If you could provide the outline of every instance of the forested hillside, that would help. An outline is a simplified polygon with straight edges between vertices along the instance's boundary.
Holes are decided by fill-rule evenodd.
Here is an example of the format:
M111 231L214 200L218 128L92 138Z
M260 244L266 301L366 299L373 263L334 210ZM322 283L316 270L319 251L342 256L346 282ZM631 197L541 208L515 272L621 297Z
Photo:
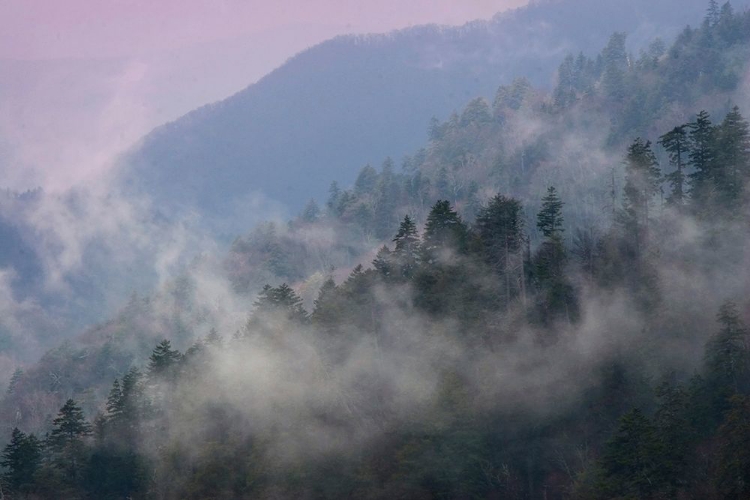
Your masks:
M670 47L655 41L634 58L625 50L625 34L614 33L598 56L563 55L554 89L548 93L522 78L500 86L492 102L477 97L448 119L431 123L428 144L396 165L388 158L379 169L364 167L349 190L334 182L325 203L311 200L295 220L265 224L235 241L227 255L202 255L165 288L147 296L135 295L116 317L46 355L37 365L16 373L0 405L0 418L7 441L1 457L3 494L12 498L505 498L579 499L750 498L750 282L747 274L750 214L750 128L744 116L750 108L750 13L711 3L700 28L685 28Z
M398 158L424 144L426 127L432 115L444 118L475 96L491 97L499 84L508 84L517 76L526 76L535 86L550 87L553 72L566 52L593 51L602 46L613 31L630 32L630 49L637 51L658 35L669 42L687 23L698 23L705 9L703 0L663 0L659 2L607 0L545 0L460 27L417 27L383 35L337 37L303 52L252 86L225 100L199 109L150 133L134 151L123 159L123 178L132 191L149 193L166 216L195 210L222 232L245 229L244 215L262 200L265 207L274 202L294 211L301 209L306 197L321 197L332 178L349 185L360 166L388 155Z

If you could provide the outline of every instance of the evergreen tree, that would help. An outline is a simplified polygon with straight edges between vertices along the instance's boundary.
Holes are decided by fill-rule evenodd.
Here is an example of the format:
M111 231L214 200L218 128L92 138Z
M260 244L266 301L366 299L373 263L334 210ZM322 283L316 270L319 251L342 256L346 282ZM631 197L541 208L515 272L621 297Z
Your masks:
M343 214L340 209L341 207L341 199L342 193L340 188L337 182L333 181L329 188L329 197L326 203L326 206L328 210L328 213L335 217L339 217Z
M75 489L79 487L81 482L87 461L88 450L84 439L92 433L92 427L86 420L82 410L73 399L69 399L60 410L58 415L53 421L53 427L48 438L48 442L53 454L53 465L63 473L64 480L68 487Z
M739 215L739 211L743 197L745 184L750 180L750 133L747 122L741 115L736 105L716 129L715 139L716 143L716 163L714 181L718 196L718 201L725 212L733 216Z
M320 216L320 209L317 203L314 199L310 199L300 215L301 220L308 223L312 223L316 221Z
M416 226L407 214L401 223L398 231L393 240L395 243L395 248L393 252L393 257L397 266L400 277L408 280L413 276L417 268L420 249L420 241Z
M706 349L706 364L713 381L723 388L737 392L748 371L747 331L740 317L736 306L733 302L729 301L722 305L717 315L717 319L721 326L720 330L709 342Z
M731 499L744 499L750 497L750 397L737 395L732 398L731 407L727 414L724 422L718 431L719 448L718 455L717 488L722 498Z
M716 26L719 22L720 18L720 9L717 0L709 0L709 4L705 20L710 27Z
M265 284L254 305L257 313L261 314L282 312L287 319L301 323L305 323L308 319L308 313L303 309L302 300L292 288L285 283L275 288Z
M625 98L625 75L628 68L628 58L625 43L627 34L618 32L613 34L602 53L604 66L604 73L602 79L602 85L608 98L619 100Z
M656 390L658 405L654 420L662 447L663 452L661 462L665 472L665 480L668 484L670 497L674 497L678 489L685 486L684 476L688 467L690 455L696 439L696 433L688 417L689 401L689 395L683 387L669 382L663 382Z
M496 273L502 277L504 283L503 290L506 307L510 307L510 301L520 293L524 298L524 293L526 275L523 252L526 240L523 230L522 206L518 200L500 195L496 195L478 214L476 224L476 229L481 242L481 248L480 252L483 259Z
M549 187L547 194L543 199L542 207L537 215L537 227L541 230L545 237L534 258L534 275L536 284L539 289L537 300L537 314L543 323L548 323L559 317L564 317L570 322L576 320L578 316L578 302L573 288L566 275L567 253L561 235L563 229L562 202L557 195L554 187Z
M563 220L562 211L563 203L558 196L554 187L550 185L545 196L542 200L542 207L537 216L537 226L546 238L551 238L557 236L560 232L564 231L563 226Z
M622 219L626 235L630 238L629 251L638 263L647 240L649 221L649 207L654 195L658 192L660 173L650 142L638 138L629 146L626 158L626 167L625 185L623 191L624 197Z
M671 165L676 169L665 176L671 187L671 192L667 200L668 203L680 207L684 205L685 197L687 189L686 182L686 176L684 171L686 158L689 148L687 125L683 125L674 128L673 130L661 136L658 143L667 151Z
M368 164L361 170L355 182L354 190L356 195L361 196L373 193L378 183L378 173L373 167Z
M603 496L607 498L648 498L663 486L664 465L661 461L662 447L659 441L656 428L638 409L634 409L622 417L616 434L607 444L601 460L602 475L599 487Z
M442 257L446 256L446 252L452 253L465 251L467 229L461 218L447 200L439 200L432 208L427 218L423 239L422 250L424 263L432 263Z
M709 114L702 110L697 116L695 121L689 124L690 131L689 135L690 143L689 158L693 171L690 175L691 183L690 194L696 209L699 211L713 200L715 188L715 158L716 154L715 135L715 129L711 122Z
M170 340L164 339L156 346L149 358L148 375L151 380L162 377L170 378L174 375L177 367L182 358L182 356L179 351L172 349Z
M328 333L335 331L342 317L342 301L339 296L338 289L332 277L330 275L324 282L319 291L317 299L314 302L314 309L311 318L314 325Z
M387 280L392 277L394 264L393 262L392 253L388 247L384 245L378 252L375 259L373 261L373 268L380 273L383 278Z
M35 474L41 464L42 452L41 444L33 434L27 435L15 427L12 432L10 441L3 450L0 462L0 466L5 468L6 472L1 476L5 485L7 485L11 492L19 494L19 497L32 491L35 480Z

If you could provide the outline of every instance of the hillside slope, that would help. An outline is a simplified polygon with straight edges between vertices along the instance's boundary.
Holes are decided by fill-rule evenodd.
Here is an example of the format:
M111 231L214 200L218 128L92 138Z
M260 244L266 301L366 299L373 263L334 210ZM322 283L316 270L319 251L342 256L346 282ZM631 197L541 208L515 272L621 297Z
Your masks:
M273 200L296 211L312 196L321 198L331 178L348 183L366 162L379 162L387 156L398 158L422 144L430 117L444 118L475 95L491 96L498 85L522 75L541 87L550 87L555 69L565 53L599 49L614 31L628 31L630 48L642 47L656 36L671 38L683 25L700 22L707 5L701 0L660 2L601 0L538 1L529 6L457 28L417 27L386 35L338 37L299 54L254 85L225 100L197 110L150 133L126 159L123 177L130 189L151 193L167 216L175 209L197 210L209 218L240 216L254 199Z

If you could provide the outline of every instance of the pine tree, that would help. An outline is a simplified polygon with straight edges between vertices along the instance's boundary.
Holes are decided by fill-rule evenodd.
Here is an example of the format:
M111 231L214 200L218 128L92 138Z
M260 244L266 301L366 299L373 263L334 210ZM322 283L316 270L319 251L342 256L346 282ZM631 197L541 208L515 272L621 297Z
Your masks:
M542 200L542 207L537 216L537 226L542 232L545 237L550 238L554 237L564 230L563 225L564 220L562 214L563 203L558 196L554 187L550 185L545 196Z
M739 109L735 106L716 129L715 139L716 143L716 163L714 180L719 202L724 212L738 216L743 198L744 185L750 180L750 133L747 121L740 114Z
M649 222L649 206L654 196L658 191L660 177L660 171L654 154L651 149L651 143L638 138L629 146L626 158L626 166L625 185L623 191L624 197L622 219L626 235L631 238L631 245L630 249L637 263L640 258L647 239Z
M53 454L53 463L55 467L63 472L65 482L75 489L80 483L86 462L87 452L85 438L92 433L92 426L86 421L82 409L70 398L60 410L58 415L53 421L53 427L48 438L48 442Z
M263 314L268 313L281 313L285 315L287 319L301 323L305 323L308 319L308 314L304 309L302 303L303 301L291 287L285 283L275 288L269 285L265 285L254 304L256 308L257 313Z
M120 417L123 411L123 393L118 379L115 379L107 399L106 408L107 413L110 419L116 419Z
M407 214L401 223L397 233L392 241L396 243L393 255L395 262L398 267L399 276L404 279L410 279L415 273L417 268L420 249L420 241L416 226Z
M732 391L737 392L744 377L748 372L748 352L747 348L748 334L744 324L740 318L736 305L731 301L727 301L721 307L717 315L717 319L721 326L721 330L708 342L706 350L706 363L709 374L715 383Z
M665 471L665 479L670 489L670 496L674 497L678 488L684 484L684 474L687 468L690 455L697 435L688 417L689 395L683 387L669 382L665 382L657 387L656 392L659 403L654 420L662 446L663 453L661 461Z
M361 170L355 182L354 190L356 195L361 196L373 193L378 182L378 173L373 167L368 164Z
M543 199L542 207L537 215L537 226L542 232L545 238L533 259L535 283L539 290L537 298L537 314L543 323L548 323L560 317L564 317L570 322L578 318L578 301L573 287L566 276L567 253L561 235L563 229L562 202L557 195L554 187L549 187L547 194Z
M310 199L300 215L301 220L308 223L312 223L316 221L320 216L320 209L317 203L314 199Z
M445 257L447 252L464 252L467 234L467 229L461 218L447 200L439 200L432 208L427 218L423 239L422 250L424 262L430 263L441 257Z
M311 318L314 325L326 332L331 333L336 330L342 315L342 302L339 296L337 287L332 277L330 275L324 282L319 291L317 299L314 302L314 309Z
M525 300L525 280L526 276L523 252L526 239L523 230L522 206L518 200L500 195L496 195L477 215L476 228L481 244L480 252L484 260L496 273L502 277L506 308L510 307L511 300L519 294Z
M393 274L393 269L394 265L392 257L392 253L388 247L384 245L379 250L373 262L374 269L379 272L382 277L387 280L391 278Z
M690 129L689 135L690 147L688 155L693 171L690 175L691 183L690 193L695 208L698 212L714 198L715 182L715 129L711 122L709 114L705 111L701 111L697 116L695 121L687 125Z
M53 421L53 428L50 434L50 442L54 447L62 446L71 441L80 439L91 434L91 426L86 420L81 409L73 399L68 399L64 405L60 410L58 415Z
M9 487L10 491L22 495L31 491L35 480L34 476L41 463L42 453L41 444L33 434L27 435L15 427L12 432L10 441L3 450L0 465L7 470L2 476L3 481Z
M731 399L731 407L727 414L724 422L717 432L719 444L718 455L717 488L722 498L731 499L744 499L750 497L750 397L737 395Z
M602 53L604 65L604 73L602 79L602 85L608 97L614 99L619 100L625 98L625 76L628 65L628 58L625 43L627 34L618 32L613 34Z
M151 380L162 377L170 378L174 376L177 367L182 358L182 356L179 351L172 349L170 340L164 339L156 346L149 358L148 375Z
M719 22L720 18L720 9L717 0L709 0L709 4L705 20L710 27L716 26Z
M602 474L600 486L601 493L607 498L648 498L663 485L664 467L661 461L662 449L655 426L637 409L633 409L622 417L616 434L607 444L602 457L601 464Z
M663 135L659 139L659 143L668 153L671 165L676 169L665 176L671 187L671 193L667 199L667 203L680 207L684 205L686 190L686 176L684 171L689 145L687 129L687 125L682 125Z

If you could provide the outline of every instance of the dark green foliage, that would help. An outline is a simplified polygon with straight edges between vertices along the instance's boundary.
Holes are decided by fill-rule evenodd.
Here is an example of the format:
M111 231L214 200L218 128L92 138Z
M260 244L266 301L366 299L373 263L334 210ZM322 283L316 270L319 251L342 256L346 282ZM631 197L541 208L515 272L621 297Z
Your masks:
M713 200L716 181L715 164L716 151L715 136L715 130L711 122L709 114L702 110L697 116L695 121L689 124L690 130L690 148L689 157L693 172L690 176L692 183L690 194L697 207L705 206Z
M254 304L256 311L256 316L267 314L275 314L280 313L290 320L300 323L305 323L309 317L302 305L302 300L291 287L284 283L278 287L272 287L269 285L265 285Z
M2 476L0 487L5 486L11 493L16 493L20 496L32 492L35 479L35 475L41 464L42 454L42 445L33 434L27 435L15 427L12 432L10 441L3 450L0 465L7 470Z
M407 214L401 223L398 231L393 240L395 244L395 248L392 255L393 262L397 269L398 274L400 278L408 280L412 277L416 271L419 260L420 248L420 241L416 226Z
M660 172L655 156L651 148L651 143L638 138L629 146L625 162L625 185L623 189L624 198L622 220L625 231L631 238L631 248L636 259L640 259L648 234L650 205L659 188Z
M179 351L172 349L170 340L164 339L155 347L149 358L148 371L148 375L150 379L155 380L162 378L169 378L174 376L178 365L182 357Z
M502 279L502 288L499 292L503 298L506 307L510 307L511 300L519 295L525 295L525 281L526 277L523 252L525 243L524 224L521 204L518 200L497 195L490 200L487 206L481 209L477 217L476 230L480 240L480 254L483 259Z
M669 155L670 163L675 169L665 176L671 187L671 192L667 199L668 203L681 207L684 205L686 197L687 191L685 168L689 146L688 140L687 125L682 125L663 135L659 139L659 144L662 145Z
M542 207L537 216L537 227L545 237L549 238L558 236L560 232L564 231L563 226L563 218L562 211L563 203L558 196L554 186L550 186L545 196L542 200Z
M323 215L313 203L286 227L267 223L235 242L225 266L240 294L256 293L262 283L297 283L309 299L312 272L355 266L341 285L326 277L309 318L298 294L287 284L262 288L246 327L224 347L215 329L205 338L179 338L179 324L204 333L214 318L198 302L189 273L172 283L166 295L176 310L170 324L172 342L193 342L183 356L164 340L146 359L158 317L136 295L114 323L103 328L104 346L66 347L47 354L41 365L15 377L1 407L3 419L27 430L53 426L47 443L23 465L18 452L31 437L15 430L3 455L3 494L20 491L42 498L639 498L747 498L748 396L750 389L743 275L718 283L744 254L734 230L746 227L746 194L739 187L747 175L747 125L736 108L716 127L704 112L690 125L668 121L718 89L732 89L745 67L728 62L744 53L736 41L748 38L750 18L716 6L704 28L686 30L668 52L656 42L635 61L625 53L624 35L616 34L600 57L571 56L562 61L554 94L545 96L521 79L499 88L491 109L479 98L444 122L431 123L431 144L406 160L400 174L387 159L380 171L365 166L351 190L334 184ZM671 161L670 173L661 178L649 141L639 138L627 148L624 191L618 170L597 180L597 192L578 189L590 173L588 150L617 157L631 138L654 133L658 124L672 130L658 139ZM96 414L93 440L83 411L70 401L52 423L39 408L63 394L82 394L88 416ZM704 309L720 299L718 293L738 300L720 308L718 332L705 344L705 365L696 367L699 346L708 339ZM341 256L299 241L317 229L340 237ZM575 146L568 139L602 126L611 133L604 151L586 136ZM711 258L681 232L687 226L723 251ZM142 353L123 357L115 340L137 338ZM661 211L660 188L670 183L668 204L686 208ZM535 210L537 234L526 235L523 227ZM542 124L537 138L518 125ZM147 384L132 365L147 362ZM704 278L713 293L696 298ZM668 381L654 386L662 372L674 370ZM380 246L370 269L355 263L367 261ZM562 140L554 136L569 127L574 132ZM508 194L479 202L499 189ZM692 297L686 308L673 297Z
M741 116L739 109L735 106L716 129L715 134L716 149L714 182L718 195L722 213L734 217L739 213L745 197L744 189L750 177L750 133L747 121Z
M731 399L731 408L727 414L725 421L718 430L719 448L718 452L719 458L717 476L717 488L722 497L728 499L740 499L750 497L750 397L737 395Z
M601 483L599 487L603 497L611 498L615 497L641 499L651 498L659 489L662 484L666 468L662 460L663 446L659 439L657 429L640 410L634 409L622 417L616 434L607 444L601 460Z
M432 208L428 216L424 231L422 248L423 258L426 263L431 263L443 258L449 253L459 253L465 250L467 229L461 218L447 200L439 200Z
M719 387L724 389L729 388L733 391L737 391L740 387L741 382L750 368L750 358L747 347L748 333L740 317L736 305L730 301L723 304L716 318L721 326L720 330L709 342L706 347L706 364L709 376Z

